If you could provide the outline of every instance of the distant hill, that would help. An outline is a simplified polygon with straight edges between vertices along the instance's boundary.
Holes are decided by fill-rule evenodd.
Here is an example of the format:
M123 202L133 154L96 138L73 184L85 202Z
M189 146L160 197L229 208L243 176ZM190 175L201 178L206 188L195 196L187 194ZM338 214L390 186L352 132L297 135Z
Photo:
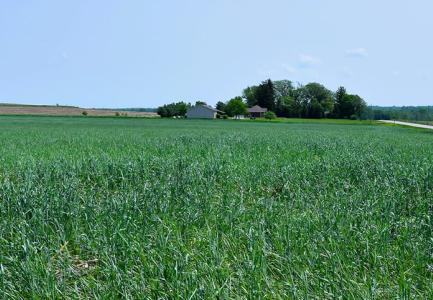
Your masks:
M80 108L76 106L60 105L42 105L28 104L24 104L6 103L0 103L0 107L4 106L11 107L53 107L70 108Z
M0 103L0 115L36 115L59 116L78 116L82 115L93 116L119 116L142 117L158 117L157 113L150 111L140 111L140 109L106 109L86 108L82 108L74 106L50 105L36 105L18 104Z

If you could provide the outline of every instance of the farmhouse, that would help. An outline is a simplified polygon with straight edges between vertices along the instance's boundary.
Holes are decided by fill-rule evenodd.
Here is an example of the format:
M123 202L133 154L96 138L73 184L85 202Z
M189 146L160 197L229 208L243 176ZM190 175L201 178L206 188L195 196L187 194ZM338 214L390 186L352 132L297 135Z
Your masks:
M267 108L263 108L257 105L247 109L250 115L250 117L255 118L259 118L264 117L264 114L268 111Z
M197 105L188 109L187 114L187 118L194 119L212 119L216 118L217 113L220 112L220 111L208 105Z

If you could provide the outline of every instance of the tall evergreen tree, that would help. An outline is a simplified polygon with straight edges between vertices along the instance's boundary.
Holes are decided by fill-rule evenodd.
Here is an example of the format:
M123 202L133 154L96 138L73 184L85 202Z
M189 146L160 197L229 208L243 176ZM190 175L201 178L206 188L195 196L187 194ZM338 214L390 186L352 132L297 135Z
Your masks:
M335 94L335 102L334 113L335 117L341 117L342 111L344 104L344 99L347 94L346 89L342 86L338 88Z
M218 103L217 101L216 108L216 109L222 111L222 112L226 112L226 104L224 102L220 101Z
M271 111L275 111L275 92L273 82L269 79L268 79L258 86L256 92L257 103L258 105Z

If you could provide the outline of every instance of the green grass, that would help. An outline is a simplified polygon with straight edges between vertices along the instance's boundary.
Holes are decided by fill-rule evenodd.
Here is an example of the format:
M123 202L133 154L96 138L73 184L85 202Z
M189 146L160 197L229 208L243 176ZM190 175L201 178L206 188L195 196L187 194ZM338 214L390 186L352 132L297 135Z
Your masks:
M29 298L136 298L172 298L363 299L433 299L433 132L390 126L380 126L363 122L316 121L260 122L128 119L76 117L0 117L0 289L0 298L14 299Z

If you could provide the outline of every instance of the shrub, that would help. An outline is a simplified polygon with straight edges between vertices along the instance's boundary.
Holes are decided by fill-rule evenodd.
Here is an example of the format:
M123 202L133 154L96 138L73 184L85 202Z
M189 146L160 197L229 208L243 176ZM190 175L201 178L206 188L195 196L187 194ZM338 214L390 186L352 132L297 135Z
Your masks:
M227 115L223 115L223 119L228 119L228 116Z
M88 112L87 111L83 111L82 114L83 116L87 116L88 114Z
M269 111L265 113L264 116L265 118L269 120L274 119L276 119L276 114L274 112L270 111Z
M118 117L120 116L120 113L119 112L115 112L115 116Z

